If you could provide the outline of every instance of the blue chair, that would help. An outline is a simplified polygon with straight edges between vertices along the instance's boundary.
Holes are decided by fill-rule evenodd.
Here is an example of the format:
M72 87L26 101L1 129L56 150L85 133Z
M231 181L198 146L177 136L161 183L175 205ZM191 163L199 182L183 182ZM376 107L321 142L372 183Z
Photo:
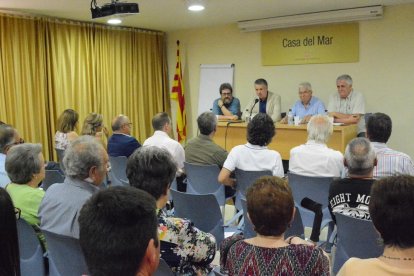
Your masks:
M314 214L313 212L302 207L300 203L301 203L302 199L306 197L322 205L323 219L322 217L321 229L329 224L332 220L328 207L328 201L330 184L332 183L333 179L332 177L312 177L299 175L291 173L288 173L288 183L291 188L295 204L300 213L304 227L312 227L314 219Z
M336 274L347 260L352 257L362 258L362 259L379 257L383 251L383 246L380 246L378 242L379 236L374 227L373 222L347 216L342 214L336 213L335 215L337 228L336 245L336 250L334 259L333 270L334 274Z
M111 182L111 186L126 186L126 183L129 183L129 179L128 181L126 174L127 156L119 156L117 157L109 156L109 160L111 165L111 169L109 173L110 174Z
M224 232L223 219L221 213L220 208L214 195L212 194L199 195L193 194L183 193L173 189L169 189L173 197L175 216L177 217L190 219L196 227L205 232L213 234L216 240L216 244L219 245L224 238Z
M64 157L65 151L66 150L59 149L55 149L57 154L59 164L60 168L64 173L65 169L63 165L63 161L62 163Z
M296 211L294 219L291 224L291 226L287 229L285 233L285 237L294 236L300 236L298 237L304 238L304 229L300 215L300 214L296 207ZM247 203L245 199L242 199L241 202L243 210L244 224L244 226L243 235L245 239L254 237L257 235L251 222L247 215Z
M46 191L50 186L56 183L63 183L65 178L65 176L61 174L58 170L46 170L45 173L45 177L43 181L42 182L41 188Z
M202 165L184 162L184 167L187 177L187 193L196 194L214 194L220 206L225 206L225 187L218 182L218 177L220 170L217 165Z
M85 259L78 240L74 238L66 236L59 235L48 231L42 231L44 234L47 242L49 263L50 271L49 276L64 276L87 275L89 274Z
M226 227L227 226L232 224L243 215L243 211L241 201L243 198L245 201L246 197L245 196L247 188L251 186L259 177L267 175L268 176L272 176L272 171L245 171L237 168L235 169L236 187L236 199L235 206L238 212L231 220L226 223ZM242 218L239 224L239 229L241 229L244 222Z
M45 275L45 268L44 264L43 251L39 240L36 233L31 225L30 225L23 219L17 219L17 226L18 236L20 259L21 276L38 275L42 276Z

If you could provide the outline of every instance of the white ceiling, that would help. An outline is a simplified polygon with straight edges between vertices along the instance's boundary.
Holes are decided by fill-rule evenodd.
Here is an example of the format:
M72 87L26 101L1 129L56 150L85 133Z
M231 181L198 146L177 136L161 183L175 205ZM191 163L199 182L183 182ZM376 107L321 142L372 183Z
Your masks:
M207 4L205 11L196 13L186 10L186 0L129 0L126 2L136 2L139 4L140 14L125 17L122 25L141 28L165 31L166 32L183 29L213 26L234 23L238 21L264 18L310 12L376 5L393 5L409 3L414 3L414 0L206 0ZM27 12L38 15L43 15L85 21L91 21L90 6L90 0L0 0L0 9L5 10L12 10L20 12ZM111 0L96 0L99 7ZM104 22L101 18L100 22Z

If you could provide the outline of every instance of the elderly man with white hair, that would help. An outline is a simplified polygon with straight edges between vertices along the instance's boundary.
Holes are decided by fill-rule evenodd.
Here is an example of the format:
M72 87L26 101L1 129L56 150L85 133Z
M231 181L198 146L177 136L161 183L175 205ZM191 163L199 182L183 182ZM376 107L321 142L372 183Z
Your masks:
M298 116L303 124L308 123L312 116L318 114L325 114L325 105L321 100L311 94L313 94L311 83L307 82L301 82L298 89L299 98L291 108L293 116ZM285 116L280 122L285 124L288 123L287 116Z
M63 183L54 184L48 188L42 201L39 208L40 226L41 230L45 230L57 234L71 237L79 239L79 225L78 221L79 213L83 205L91 196L99 191L99 187L106 177L108 165L108 156L102 144L95 139L95 137L84 135L72 141L66 150L63 161L66 177Z
M290 172L300 175L318 177L340 177L344 169L343 156L341 152L328 148L326 144L330 137L333 131L333 125L330 119L327 115L315 115L310 120L307 126L308 138L307 142L304 144L291 149L290 153L289 168Z

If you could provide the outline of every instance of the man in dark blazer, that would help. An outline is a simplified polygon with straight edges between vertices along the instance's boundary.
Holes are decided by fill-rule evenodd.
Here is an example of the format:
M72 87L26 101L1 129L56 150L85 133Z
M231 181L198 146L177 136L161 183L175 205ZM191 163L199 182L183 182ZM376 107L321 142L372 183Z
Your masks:
M109 156L117 157L118 156L124 156L129 157L135 150L141 146L141 145L135 138L131 136L131 130L132 124L127 116L121 114L113 120L112 125L113 135L109 138L108 143L108 152Z

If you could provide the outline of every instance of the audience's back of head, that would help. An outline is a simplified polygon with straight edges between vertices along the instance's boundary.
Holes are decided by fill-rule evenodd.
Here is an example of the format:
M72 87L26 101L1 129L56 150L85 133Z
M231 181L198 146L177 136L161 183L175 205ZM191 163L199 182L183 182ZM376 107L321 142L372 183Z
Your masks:
M9 275L20 275L20 267L19 252L17 231L16 222L15 210L13 205L12 200L7 192L2 188L0 188L0 275L4 276Z
M327 115L319 115L321 114L312 116L307 126L308 138L308 140L313 140L318 143L325 144L326 144L330 137L333 131L333 124L330 119Z
M5 154L10 146L12 145L16 142L14 138L15 134L13 127L9 126L11 125L4 124L2 125L0 125L0 153L1 153Z
M294 207L294 202L291 190L286 181L278 177L272 176L263 176L256 180L253 185L249 187L246 193L247 205L247 210L255 230L259 234L265 236L281 236L287 229L288 225L292 219Z
M152 275L158 265L159 258L158 223L156 215L156 207L154 198L144 191L130 187L115 187L102 190L90 198L85 204L81 210L79 218L80 232L80 242L91 276L97 276L124 275L129 276L136 275L140 272L144 275Z
M128 159L126 172L130 185L136 188L144 190L153 196L157 200L164 194L176 175L177 167L170 153L165 149L152 146L145 146L137 149Z
M366 175L372 173L373 169L376 164L376 156L375 152L368 139L364 138L353 138L349 143L346 148L344 156L345 160L345 164L348 169L349 174L358 175L362 175L360 176Z
M36 144L27 143L16 145L10 148L7 155L5 164L5 168L11 181L16 184L26 184L30 182L35 175L40 173L40 172L44 166L44 162L43 157L41 159L42 148L41 144Z
M82 131L82 135L88 135L95 136L97 132L99 132L101 128L102 130L103 124L103 118L102 114L94 113L90 113L85 119L83 124Z
M414 176L403 175L384 178L380 180L375 181L371 189L371 194L369 206L370 214L375 227L381 235L385 246L401 248L401 249L412 248L414 247Z
M168 122L168 124L171 122L169 116L166 112L162 112L155 115L152 120L152 125L154 130L163 130L163 128Z
M201 113L197 119L198 128L199 128L201 134L205 135L209 135L216 130L217 123L217 119L215 114L207 111L208 112L203 112L202 115Z
M70 132L74 130L79 119L79 115L78 114L75 110L71 109L67 109L63 111L63 112L59 117L57 123L57 130L61 132L66 133Z
M375 142L386 143L391 135L392 129L392 123L391 119L387 114L381 113L375 113L369 116L367 122L366 126L367 132L367 137L368 137L370 141Z
M248 123L247 130L247 140L251 145L265 146L269 144L276 133L276 129L275 128L274 123L270 116L265 113L259 113L254 116L252 120Z
M89 177L89 173L91 168L95 168L101 172L106 174L106 164L104 158L106 152L102 145L93 137L85 135L78 138L71 142L65 152L65 155L63 159L63 163L65 168L65 174L70 177L78 179L83 180Z

